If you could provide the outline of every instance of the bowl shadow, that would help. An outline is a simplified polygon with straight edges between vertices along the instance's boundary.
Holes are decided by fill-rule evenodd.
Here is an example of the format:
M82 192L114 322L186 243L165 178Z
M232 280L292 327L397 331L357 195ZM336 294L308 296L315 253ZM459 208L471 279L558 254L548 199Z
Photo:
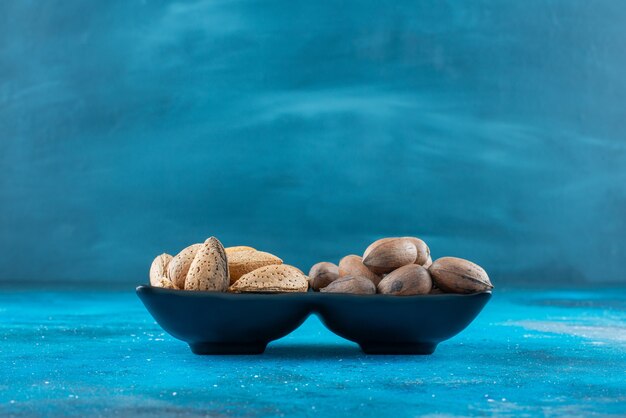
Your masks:
M264 356L269 357L275 357L285 359L300 359L298 360L309 359L314 360L328 358L354 358L366 356L355 343L333 344L286 343L279 342L269 344L265 352Z

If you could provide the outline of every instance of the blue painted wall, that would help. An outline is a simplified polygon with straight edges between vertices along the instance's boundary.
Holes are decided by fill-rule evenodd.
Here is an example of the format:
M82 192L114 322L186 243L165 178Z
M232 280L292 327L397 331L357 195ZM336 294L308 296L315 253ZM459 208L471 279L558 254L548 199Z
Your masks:
M287 261L306 269L314 262L359 251L378 236L413 234L428 240L435 256L455 255L473 259L486 267L496 283L521 282L626 281L622 263L626 255L626 48L626 3L615 1L407 1L393 2L343 1L159 1L84 2L80 1L1 1L0 5L0 282L61 281L137 283L144 280L152 256L216 235L227 245L248 244L277 253Z

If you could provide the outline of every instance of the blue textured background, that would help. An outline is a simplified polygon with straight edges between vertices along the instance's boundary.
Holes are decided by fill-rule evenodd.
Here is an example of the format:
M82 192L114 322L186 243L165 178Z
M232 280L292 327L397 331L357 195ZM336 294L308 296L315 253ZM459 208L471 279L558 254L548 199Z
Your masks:
M152 256L216 235L227 245L247 244L276 253L286 261L306 269L314 262L361 251L369 241L383 235L414 234L428 240L435 256L455 255L473 259L486 267L496 282L599 281L624 282L623 260L626 255L626 101L625 3L616 1L481 1L467 2L267 1L165 2L3 1L0 11L0 282L144 282Z

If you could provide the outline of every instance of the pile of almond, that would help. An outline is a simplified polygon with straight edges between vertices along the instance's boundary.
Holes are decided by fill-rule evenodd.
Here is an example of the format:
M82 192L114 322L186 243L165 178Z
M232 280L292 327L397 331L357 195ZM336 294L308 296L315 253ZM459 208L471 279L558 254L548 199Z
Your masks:
M361 256L349 255L341 259L338 265L328 262L317 263L311 269L308 277L298 268L284 264L280 258L272 254L247 246L224 247L217 238L211 237L204 242L187 247L175 256L161 254L153 260L150 270L150 285L169 289L242 293L247 292L262 293L305 292L310 288L315 291L331 293L406 295L418 295L438 293L473 293L493 289L492 285L486 272L479 266L469 261L453 257L445 257L432 261L429 248L423 240L414 237L384 238L373 242Z
M309 272L309 283L313 290L330 293L375 294L375 293L401 296L440 293L474 293L489 290L493 287L485 270L470 261L453 257L445 257L432 261L429 248L423 240L414 237L381 238L367 247L362 257L357 255L349 255L341 259L338 265L328 262L321 262L314 265Z
M171 289L204 291L233 292L239 293L246 292L306 292L308 288L308 278L304 273L295 267L284 264L280 258L267 252L263 252L247 246L240 246L224 248L220 241L216 237L211 237L201 244L194 244L184 249L174 257L165 253L156 257L152 263L150 270L150 285Z

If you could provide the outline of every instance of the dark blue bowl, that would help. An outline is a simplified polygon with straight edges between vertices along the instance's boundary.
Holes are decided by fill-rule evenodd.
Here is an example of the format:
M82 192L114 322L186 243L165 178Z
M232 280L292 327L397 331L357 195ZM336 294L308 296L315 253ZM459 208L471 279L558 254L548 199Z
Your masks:
M296 329L312 313L318 314L329 329L338 335L359 344L364 352L372 354L431 354L439 343L459 333L476 317L491 297L491 291L468 295L447 294L416 296L360 295L317 293L245 294L172 290L148 286L139 286L136 290L139 297L159 325L172 336L188 343L195 354L261 354L269 342L281 338Z

